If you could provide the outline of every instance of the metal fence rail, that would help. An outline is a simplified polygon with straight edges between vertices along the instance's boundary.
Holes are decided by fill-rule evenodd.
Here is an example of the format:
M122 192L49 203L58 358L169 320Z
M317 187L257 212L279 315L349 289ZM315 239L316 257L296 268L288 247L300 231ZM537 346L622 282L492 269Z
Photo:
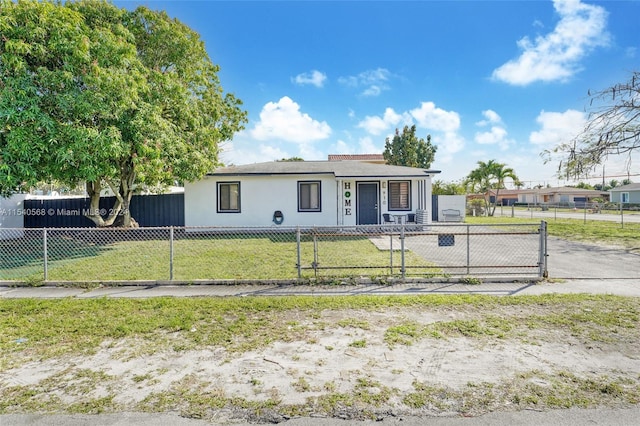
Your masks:
M617 222L624 226L625 222L636 223L640 222L640 205L634 204L583 202L579 203L560 203L556 204L550 203L522 203L496 206L493 215L497 217L517 217L532 220L542 220L546 221L568 219L580 220L584 223L591 221L602 221ZM483 203L467 203L466 212L467 216L484 216L488 214Z
M116 282L147 281L184 283L205 281L340 280L363 277L379 280L388 278L479 277L507 276L517 278L543 277L546 273L546 222L528 224L486 225L452 224L293 228L224 228L168 227L127 229L105 228L0 229L0 281L25 282Z

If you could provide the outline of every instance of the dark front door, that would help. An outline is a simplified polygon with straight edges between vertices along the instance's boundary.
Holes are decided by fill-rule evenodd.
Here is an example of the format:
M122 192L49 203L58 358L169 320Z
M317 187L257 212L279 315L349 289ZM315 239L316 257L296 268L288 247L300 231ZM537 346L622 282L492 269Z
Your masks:
M371 183L357 183L357 195L356 193L357 201L357 225L378 224L379 222L379 211L378 207L379 203L378 197L379 191L377 182Z

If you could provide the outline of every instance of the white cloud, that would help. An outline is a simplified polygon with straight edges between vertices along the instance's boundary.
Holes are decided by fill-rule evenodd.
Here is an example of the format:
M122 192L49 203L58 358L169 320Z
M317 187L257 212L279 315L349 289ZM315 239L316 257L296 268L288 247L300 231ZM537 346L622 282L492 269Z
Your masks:
M493 71L493 78L514 85L527 85L536 81L547 81L566 80L580 70L579 61L597 46L608 46L610 38L606 30L607 12L603 7L583 3L579 0L554 0L554 8L560 16L560 20L553 31L543 36L537 36L533 42L527 37L522 38L517 44L523 51L519 57L508 62Z
M245 137L246 133L240 133L235 136L233 141L229 144L225 145L221 155L222 162L226 165L234 164L237 165L255 163L278 160L284 158L289 158L295 155L284 150L276 146L262 144L256 145L256 143Z
M474 138L475 142L479 144L492 145L498 145L502 150L506 150L509 146L515 142L507 138L507 131L503 127L497 126L492 126L490 130L485 132L480 132L476 133Z
M341 139L331 146L329 153L332 154L369 154L382 153L383 149L383 142L379 140L374 141L370 136L366 136L359 139L357 143L355 142L349 143Z
M359 139L359 151L363 154L382 153L384 149L382 146L378 146L372 139L372 138L367 136Z
M291 81L298 85L312 85L317 87L322 88L327 78L326 74L316 70L310 71L312 72L299 74L295 77Z
M458 113L453 111L447 111L440 108L437 108L433 102L422 102L420 107L410 111L411 116L416 119L418 126L431 130L446 132L457 132L460 126L460 118Z
M372 135L377 135L407 125L413 125L415 119L417 127L424 129L432 136L432 143L438 146L436 157L439 162L445 163L451 161L453 154L462 150L465 144L464 138L458 133L460 126L460 118L458 113L454 111L449 111L436 107L433 102L422 102L419 107L408 112L398 113L391 108L387 108L382 116L368 116L357 125ZM384 147L378 147L368 137L361 140L361 153L380 152ZM393 131L387 136L393 138Z
M436 135L436 136L432 138L432 142L439 147L436 156L442 152L446 154L453 154L462 151L465 145L465 141L462 136L455 132L446 132L441 136Z
M327 154L320 150L313 144L309 143L299 144L299 153L296 155L307 161L316 161L327 160Z
M382 68L377 68L379 69L365 71L355 76L340 77L337 82L349 87L360 88L364 88L361 94L364 96L378 96L382 91L389 90L388 82L391 75L389 70Z
M538 131L531 132L529 139L531 143L537 146L550 148L561 143L568 142L580 133L583 129L586 122L585 113L575 110L570 109L562 113L541 111L536 120L542 128Z
M332 148L331 154L352 154L353 152L352 148L349 145L349 144L342 140L338 140Z
M495 111L491 110L486 110L482 112L482 113L485 118L485 120L480 121L476 123L476 125L481 126L485 126L490 124L494 124L501 123L502 119L501 118Z
M411 119L405 115L396 113L392 108L386 108L382 117L378 116L366 116L365 119L358 123L357 127L365 129L369 134L377 135L396 126L403 121L408 123Z
M499 114L492 110L486 110L482 112L485 119L476 123L477 126L482 127L491 126L488 131L478 132L475 135L474 139L476 143L484 145L496 145L500 147L500 149L505 150L509 148L509 146L516 143L512 140L507 138L508 133L502 122L502 120Z
M300 111L300 106L286 95L280 99L277 103L270 102L265 105L260 113L260 120L250 132L250 135L257 140L279 140L297 143L305 143L325 139L329 137L331 133L331 128L325 121L321 122L313 119L307 114Z

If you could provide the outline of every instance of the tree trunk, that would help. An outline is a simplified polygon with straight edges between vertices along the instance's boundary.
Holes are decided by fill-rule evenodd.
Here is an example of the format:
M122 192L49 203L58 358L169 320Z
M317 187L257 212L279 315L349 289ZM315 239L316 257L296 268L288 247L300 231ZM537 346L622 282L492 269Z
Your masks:
M131 216L130 207L130 202L134 192L135 170L132 160L128 158L121 162L120 169L120 183L116 197L121 204L122 207L119 213L121 220L120 226L125 227L138 227L138 225Z
M496 190L494 203L493 204L490 216L494 216L495 215L495 211L496 209L499 196L499 186Z
M121 163L120 172L120 178L117 186L110 182L107 183L117 199L112 207L107 211L100 211L100 205L102 182L99 180L86 182L86 189L90 199L90 209L84 216L94 222L97 227L138 227L137 222L131 217L130 208L130 202L134 192L133 184L135 180L135 172L133 164L130 160L126 160Z
M488 190L486 193L485 191L485 196L483 197L484 201L485 213L488 217L489 216L490 208L490 201L489 203L490 194Z

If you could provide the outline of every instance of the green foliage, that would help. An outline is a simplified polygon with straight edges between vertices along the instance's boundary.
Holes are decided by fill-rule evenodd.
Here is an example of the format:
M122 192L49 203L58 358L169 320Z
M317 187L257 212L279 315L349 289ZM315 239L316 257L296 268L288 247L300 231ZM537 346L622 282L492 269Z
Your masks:
M437 146L431 144L431 136L427 134L427 140L416 137L416 125L410 127L405 125L401 135L397 129L392 141L388 137L385 142L385 148L383 156L388 165L394 165L423 168L429 168L434 160Z
M583 182L580 182L576 185L574 186L577 188L583 189L587 189L591 190L595 188L591 185L587 183Z
M466 190L465 185L461 183L451 182L444 182L440 180L435 180L432 185L432 191L433 195L466 195Z
M176 180L185 181L195 180L218 166L218 145L243 128L247 114L240 109L241 102L230 94L224 94L217 76L218 67L212 63L198 34L165 13L140 7L133 11L118 8L108 2L86 0L64 3L29 0L17 2L0 0L0 140L0 192L6 194L31 187L39 181L54 179L71 186L85 181L95 212L102 187L110 187L118 199L109 218L89 217L99 226L110 225L119 213L128 218L128 204L136 187L170 185Z
M510 178L516 184L520 183L513 169L508 167L504 163L499 163L494 160L489 160L488 162L478 161L478 167L470 172L465 180L465 184L469 192L483 193L484 197L486 210L489 216L493 216L497 203L499 191L505 187L505 181ZM493 192L493 201L490 200Z

